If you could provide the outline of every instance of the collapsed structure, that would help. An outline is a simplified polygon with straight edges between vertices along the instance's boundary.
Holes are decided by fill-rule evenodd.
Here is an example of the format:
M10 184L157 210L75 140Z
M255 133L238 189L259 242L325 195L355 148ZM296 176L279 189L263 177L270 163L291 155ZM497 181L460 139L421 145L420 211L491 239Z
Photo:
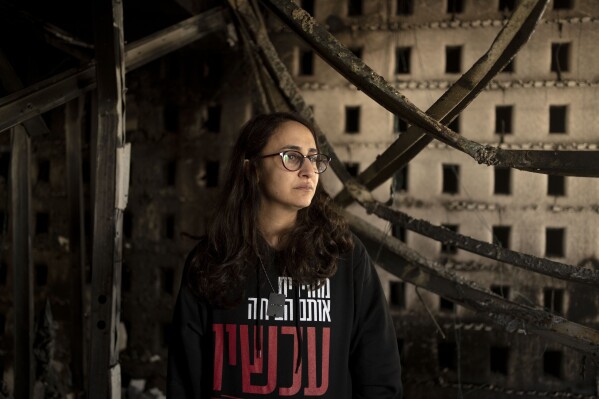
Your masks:
M118 396L120 375L148 375L149 364L162 364L182 256L192 243L175 232L198 236L209 213L197 207L198 196L207 205L213 200L221 165L237 127L254 112L290 109L319 124L319 146L332 156L336 177L324 182L340 204L360 203L352 214L370 213L385 221L346 214L355 232L364 240L376 261L390 274L384 275L397 324L398 340L404 360L410 397L424 395L417 386L425 383L428 389L480 389L493 396L497 383L533 396L537 390L568 391L576 381L578 394L594 394L599 334L596 330L597 305L591 294L597 287L599 276L591 258L589 267L569 265L563 252L524 254L511 244L515 240L501 219L489 233L456 228L458 218L430 206L409 206L422 198L406 196L405 178L412 182L425 176L404 167L429 145L428 157L419 167L425 170L437 151L455 149L452 162L441 165L443 194L455 195L463 186L458 182L461 165L481 163L491 165L473 177L493 170L494 190L512 190L512 168L555 176L598 176L597 150L593 144L539 148L510 138L512 115L503 100L495 107L496 135L490 140L475 129L468 133L465 119L478 120L480 114L468 115L468 105L486 88L511 84L510 79L490 81L505 68L537 27L548 1L522 1L506 19L490 20L498 33L488 50L467 70L445 71L453 85L422 76L389 82L363 62L377 53L366 45L378 40L361 31L410 31L401 17L371 21L368 12L361 23L362 2L350 2L347 19L334 18L337 5L310 10L332 16L325 23L342 38L346 21L351 21L349 37L362 37L364 50L343 45L322 23L290 1L266 0L262 2L290 28L263 19L255 4L242 1L230 2L230 9L216 8L124 46L122 12L119 3L97 12L95 62L26 88L4 87L12 93L0 100L0 127L13 129L10 167L12 246L15 340L15 397L30 397L34 379L31 335L18 333L33 330L33 264L38 278L45 268L33 259L28 220L31 216L30 143L48 131L39 115L67 102L62 123L65 127L67 190L69 231L66 247L71 268L70 281L63 278L63 286L70 286L70 359L74 386L83 389L85 353L89 354L89 396ZM389 149L375 148L369 152L381 154L358 176L355 149L368 146L368 140L339 138L337 121L345 119L344 134L388 130ZM94 230L86 235L81 147L85 117L97 128L90 140L92 207L87 211ZM424 113L401 94L422 80L444 94ZM202 55L184 50L161 64L144 65L213 31L221 32ZM482 212L510 206L505 202L459 200L446 195L442 207ZM90 347L84 341L85 242L93 246L89 298ZM325 69L326 83L311 78L315 51L352 84L344 86ZM525 294L530 285L513 286L506 272L528 279L532 271L549 277L535 280L544 296L543 303L533 300L539 293ZM403 44L386 49L404 62L391 75L403 75L417 49ZM580 84L583 96L587 96L586 86L573 78L564 82L567 73L558 67L557 78L540 81L540 87ZM514 375L522 361L539 358L533 383ZM96 87L97 97L86 115L83 94ZM488 264L475 257L455 256L458 248L497 261ZM131 347L123 355L121 372L118 349L122 346L125 330ZM411 232L439 241L441 257L428 255L440 251ZM385 193L395 175L394 203L390 207ZM243 62L228 66L223 60L244 51ZM582 312L565 312L565 300L589 310ZM288 28L297 33L306 44L293 45ZM235 76L246 85L227 85L225 76ZM49 217L36 211L36 230ZM562 103L553 105L556 119L565 111ZM449 26L476 22L461 21L455 12ZM373 226L391 223L394 235ZM39 161L35 172L39 181L46 165ZM557 238L566 222L549 228ZM596 217L597 211L584 204L586 217ZM469 280L484 271L492 270L475 284ZM346 101L341 108L320 109L341 100ZM139 73L128 81L124 73L139 68ZM344 118L330 118L331 112L342 112ZM547 342L556 342L556 347L540 349ZM477 343L464 351L471 336ZM147 84L162 77L163 85ZM548 341L527 337L532 332ZM367 102L365 94L383 107ZM372 109L374 117L359 111ZM557 252L557 243L546 247ZM454 44L445 54L457 51ZM443 144L430 144L434 137ZM561 178L551 177L558 186Z

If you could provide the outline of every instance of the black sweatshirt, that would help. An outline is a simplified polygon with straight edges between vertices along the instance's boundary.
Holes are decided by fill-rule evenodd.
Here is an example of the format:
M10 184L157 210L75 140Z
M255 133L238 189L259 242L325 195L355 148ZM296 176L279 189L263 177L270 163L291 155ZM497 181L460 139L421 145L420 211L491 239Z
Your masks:
M276 277L277 266L265 261L265 268L274 289L286 296L283 317L275 318L267 316L268 299L272 290L262 266L257 265L256 274L246 281L245 298L237 308L225 309L213 307L193 294L184 282L179 293L175 311L168 362L167 397L171 399L188 398L249 398L312 397L341 399L358 398L384 399L402 397L398 349L393 325L378 276L362 243L354 236L354 249L341 257L336 274L315 290L307 286L299 287L287 277Z

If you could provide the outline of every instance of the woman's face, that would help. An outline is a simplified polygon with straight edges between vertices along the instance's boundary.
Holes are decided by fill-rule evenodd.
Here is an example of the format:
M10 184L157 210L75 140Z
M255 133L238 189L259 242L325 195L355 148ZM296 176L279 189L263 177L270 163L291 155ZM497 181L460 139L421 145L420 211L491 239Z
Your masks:
M299 171L289 171L283 165L280 155L262 158L258 168L258 178L261 194L261 204L262 210L280 212L295 212L310 205L315 192L319 177L315 171L315 167L308 159L304 159ZM294 150L306 155L317 153L316 143L310 130L302 124L295 121L286 121L278 127L259 155L277 154L286 150Z

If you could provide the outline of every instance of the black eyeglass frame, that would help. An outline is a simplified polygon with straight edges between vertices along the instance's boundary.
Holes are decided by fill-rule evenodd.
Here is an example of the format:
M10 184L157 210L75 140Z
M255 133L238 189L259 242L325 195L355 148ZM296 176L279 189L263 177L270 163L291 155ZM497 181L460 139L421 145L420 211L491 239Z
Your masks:
M304 155L300 152L296 150L287 150L276 153L258 156L259 159L276 156L280 156L282 164L286 170L293 172L300 170L302 168L304 160L308 158L311 163L316 163L311 158L318 156L326 156L326 165L324 170L320 172L315 167L315 173L318 174L324 173L328 168L328 166L332 158L326 154L319 153ZM285 164L284 160L284 156L290 152L295 153L302 157L297 169L289 169Z

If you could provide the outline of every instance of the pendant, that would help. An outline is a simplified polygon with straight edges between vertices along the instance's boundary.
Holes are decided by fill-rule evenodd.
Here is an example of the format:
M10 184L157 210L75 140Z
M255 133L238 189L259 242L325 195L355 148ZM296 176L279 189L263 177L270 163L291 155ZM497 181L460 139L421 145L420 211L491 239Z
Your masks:
M284 308L286 296L284 294L280 294L272 292L269 296L267 316L272 317L277 317L281 318L284 317Z

